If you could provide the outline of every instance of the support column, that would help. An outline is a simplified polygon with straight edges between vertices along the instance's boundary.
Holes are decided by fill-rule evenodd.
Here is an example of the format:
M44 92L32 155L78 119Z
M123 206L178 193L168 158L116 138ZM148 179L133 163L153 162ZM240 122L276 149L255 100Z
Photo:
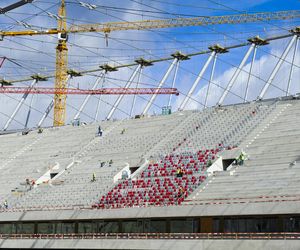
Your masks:
M175 83L177 78L178 70L179 69L180 61L178 61L176 65L173 79L172 84L172 88L176 87L175 86ZM171 106L172 96L174 95L170 94L168 104L169 108Z
M103 88L105 83L105 78L109 72L113 72L118 71L118 69L110 65L106 64L103 65L99 67L103 70L104 70L104 73L103 80L101 88ZM102 95L100 95L98 101L97 107L96 109L96 113L94 118L94 122L96 122L98 119L100 104L100 103L102 100Z
M94 122L97 122L99 113L100 103L102 100L102 95L100 95L98 101L96 109L95 117L94 118ZM106 74L103 79L103 82L101 88L103 88L104 87L105 79Z
M30 93L24 93L22 97L12 114L8 120L3 128L3 131L6 131L9 126L22 106L27 98L29 94ZM46 81L47 79L38 75L35 75L31 77L34 79L33 81L28 88L28 89L32 89L36 84L39 81Z
M113 106L106 118L106 120L110 120L114 113L118 107L120 103L124 97L124 94L123 94L119 96L113 105ZM140 70L142 66L140 65L138 65L127 82L124 88L126 89L130 87L135 78L137 74Z
M299 38L300 37L297 37L295 45L294 54L293 53L292 63L290 71L288 83L287 88L286 96L288 96L290 93L290 87L291 83L294 70L294 65L295 59L297 55L298 50Z
M257 50L258 46L262 46L270 44L269 43L269 42L263 39L258 36L256 36L247 40L252 44L255 44L253 55L252 59L248 76L245 93L244 98L244 103L247 102L248 96L249 86L251 78L253 68L256 58Z
M244 103L247 102L248 96L249 86L251 78L253 66L256 58L257 49L257 45L256 47L255 45L253 55L251 63L249 72L247 81L245 93L244 98Z
M212 51L208 59L202 69L198 75L197 79L196 79L188 93L185 98L181 104L179 108L179 110L184 110L189 100L193 94L195 90L203 76L206 71L212 60L216 54L216 52L214 51Z
M212 68L210 79L209 81L207 90L205 99L204 108L207 108L207 104L209 93L210 87L213 80L215 69L217 59L218 55L219 54L215 54Z
M179 59L175 58L167 71L163 78L159 84L157 88L160 89L165 82L175 65L178 61L178 60ZM157 94L156 93L152 95L150 100L148 102L142 113L142 115L145 115L149 110L153 103L156 98Z
M220 99L218 103L219 106L223 104L224 100L233 86L240 73L248 59L253 50L255 46L256 45L252 43L244 57L240 64L234 73L227 86Z
M143 70L145 67L152 66L153 64L153 63L143 58L140 58L134 61L139 64L140 65L141 65L138 76L137 85L136 83L136 88L138 88L139 84L140 83ZM132 117L136 101L136 97L138 96L134 95L132 104L130 112L129 117Z
M177 63L181 60L189 60L189 57L185 55L180 52L175 52L177 53L172 54L172 56L174 59L172 63L161 81L158 86L157 88L159 89L162 88L163 85L169 76L171 72ZM151 98L147 104L143 112L142 111L142 115L144 115L148 112L151 107L157 96L157 93L154 93Z
M133 100L129 116L131 118L133 114L136 101L136 97L138 96L134 95L133 98ZM141 76L143 71L143 67L141 67L138 75L138 81L137 79L136 89L137 89L141 80Z
M75 116L74 116L73 120L75 120L79 118L82 112L89 100L92 95L87 95L84 100ZM103 72L98 78L94 84L92 88L92 90L95 90L104 76Z
M54 105L54 100L52 100L46 109L42 117L37 126L38 128L41 127L45 120L48 116L52 109Z
M288 54L293 45L297 38L297 35L294 35L290 41L288 45L285 49L278 62L277 63L270 76L263 88L259 96L258 97L259 100L264 98L263 97L265 96L266 92L273 81L282 65Z
M28 111L25 124L24 128L26 129L28 126L28 124L30 117L32 107L34 95L33 94L30 102Z

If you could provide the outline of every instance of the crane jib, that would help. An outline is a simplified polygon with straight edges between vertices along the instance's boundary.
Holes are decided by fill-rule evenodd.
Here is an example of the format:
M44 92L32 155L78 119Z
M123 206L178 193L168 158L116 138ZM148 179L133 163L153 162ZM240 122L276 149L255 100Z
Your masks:
M24 36L28 35L31 36L38 35L57 34L65 32L68 33L102 32L107 33L114 31L129 30L145 30L150 29L171 28L176 27L199 26L211 25L232 24L250 23L253 22L277 20L283 20L300 18L300 10L291 10L287 11L261 12L218 16L209 16L186 18L177 18L158 20L149 20L126 22L115 22L88 24L73 25L63 31L59 29L53 28L45 30L35 30L13 31L0 31L0 35L3 37L8 36Z

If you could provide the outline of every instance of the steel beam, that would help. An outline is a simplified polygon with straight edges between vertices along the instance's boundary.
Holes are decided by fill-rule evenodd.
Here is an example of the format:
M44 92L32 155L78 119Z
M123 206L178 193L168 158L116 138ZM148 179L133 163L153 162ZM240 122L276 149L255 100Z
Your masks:
M46 109L42 117L37 125L38 128L41 127L45 120L48 116L52 109L54 105L54 100L52 100Z
M6 131L9 126L20 109L27 98L29 94L30 93L24 93L21 99L16 107L14 111L8 120L3 128L4 131ZM36 84L37 82L36 78L35 81L34 79L28 88L28 89L32 89Z
M113 106L106 118L106 120L110 120L116 110L124 97L124 94L121 94L117 99L113 105ZM140 70L142 66L140 65L138 65L134 71L126 84L124 88L127 89L130 87L136 76Z
M205 99L204 107L206 108L207 106L208 97L211 85L211 84L213 81L214 74L215 70L216 63L218 55L219 54L215 54L213 64L211 73L210 78L208 85L208 86Z
M184 100L181 104L179 108L179 110L184 110L189 100L193 94L195 90L203 76L212 60L216 54L216 52L214 51L212 51L209 57L199 74L197 78L193 84L191 88L186 96Z
M102 100L102 95L99 96L101 97L99 97L96 109L95 118L94 116L94 121L95 123L98 119L100 104L100 103Z
M256 45L253 43L252 43L244 57L239 66L235 71L227 86L220 99L218 103L218 105L222 105L225 99L229 92L232 88L240 73L248 59L253 50Z
M169 76L174 67L177 63L179 60L178 58L174 58L173 62L172 63L168 69L166 73L163 78L159 84L157 88L160 89L163 85ZM145 108L142 113L142 115L148 114L147 113L151 107L157 96L157 93L154 93L151 98L148 102Z
M254 48L253 56L252 59L251 63L248 77L246 87L244 98L244 102L247 102L248 96L249 86L251 78L253 67L254 64L256 59L257 49L258 46L256 45Z
M178 71L180 63L180 62L179 60L176 64L176 66L173 79L172 84L172 88L176 87L175 86L175 84L177 77ZM173 96L172 93L169 97L168 105L169 107L171 106L172 96Z
M134 95L132 104L130 112L129 117L132 117L132 113L133 114L136 101L136 97L138 96ZM139 72L138 79L136 86L136 90L137 89L141 80L142 70L143 72L143 67L141 67Z
M100 95L98 101L96 109L95 118L94 116L94 121L95 123L98 119L100 104L100 103L102 100L102 95ZM101 88L103 88L105 83L106 77L109 72L110 72L112 71L108 71L106 69L104 74Z
M74 117L73 120L75 120L79 118L82 112L89 100L92 95L90 94L86 96L78 111ZM104 73L102 73L95 82L92 88L92 90L95 90L102 79L103 79Z
M32 108L34 95L33 94L30 102L28 111L26 119L25 126L24 125L25 129L27 128L30 117L31 111Z
M286 96L288 96L290 92L290 87L294 71L294 65L295 59L297 55L298 51L299 37L297 37L295 45L294 53L293 55L291 67L289 77L287 88Z
M258 97L259 101L261 98L262 100L265 95L269 87L272 83L282 65L289 52L297 38L297 35L294 35L285 49L278 62L277 63L270 76L263 88L259 96Z

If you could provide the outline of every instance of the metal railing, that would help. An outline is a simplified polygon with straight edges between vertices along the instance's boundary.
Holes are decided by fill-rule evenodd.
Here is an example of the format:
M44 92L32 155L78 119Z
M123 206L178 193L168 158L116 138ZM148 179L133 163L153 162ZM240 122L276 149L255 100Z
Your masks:
M154 240L158 239L171 240L220 240L224 239L239 240L276 240L280 239L285 240L300 240L300 232L289 233L283 232L277 232L275 233L97 233L75 234L0 234L0 239L9 239L13 240L26 239L53 239L57 240L72 239L121 239L136 239L145 240L150 239Z

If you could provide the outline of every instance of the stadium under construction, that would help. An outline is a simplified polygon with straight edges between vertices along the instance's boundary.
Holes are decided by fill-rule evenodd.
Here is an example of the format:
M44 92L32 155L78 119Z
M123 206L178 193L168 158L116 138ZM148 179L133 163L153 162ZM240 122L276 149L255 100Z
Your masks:
M187 3L154 0L151 6L142 1L128 0L126 4L72 1L29 1L21 0L0 8L1 27L0 100L0 248L13 249L300 249L300 141L299 26L300 11L295 6L292 10L274 9L267 11L239 11L224 1L191 1ZM210 43L202 46L187 39L198 38L200 27L207 27L208 33L200 40ZM100 45L89 45L95 37L104 41L103 54L97 52ZM43 18L57 23L57 28L49 28L52 23L42 22ZM100 14L113 19L106 23L98 18ZM220 35L214 41L209 40L212 31ZM45 60L41 55L49 55L54 61ZM132 20L137 16L148 18L140 21ZM150 44L155 44L154 53L150 52ZM52 55L46 44L49 39L49 49L56 49ZM199 15L200 10L214 14ZM265 32L266 25L272 27L270 32ZM66 15L70 12L74 14L73 20ZM114 36L115 32L123 32L121 36ZM88 39L79 39L89 33ZM171 33L175 29L183 33ZM157 41L157 37L169 39ZM250 8L246 2L244 9ZM95 56L85 56L89 52Z

